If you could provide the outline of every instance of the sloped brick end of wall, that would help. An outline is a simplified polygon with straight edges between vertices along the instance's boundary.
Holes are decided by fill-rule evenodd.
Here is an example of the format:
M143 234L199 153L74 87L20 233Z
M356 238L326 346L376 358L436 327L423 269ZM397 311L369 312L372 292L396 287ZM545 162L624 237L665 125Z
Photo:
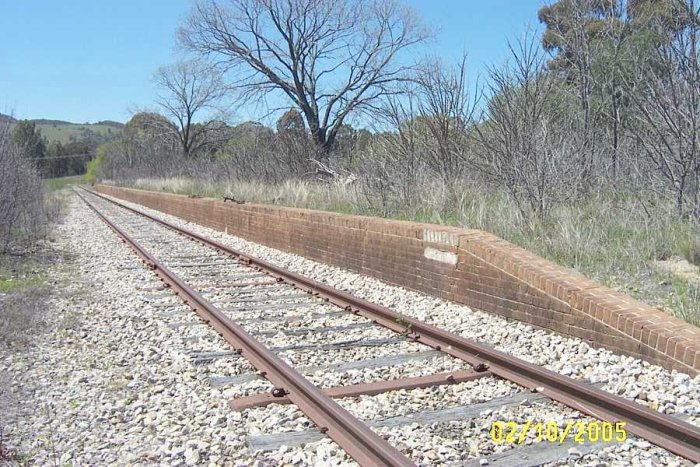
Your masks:
M261 244L375 277L381 280L585 340L589 343L693 375L700 371L700 329L656 309L594 282L572 270L558 266L491 234L481 231L300 209L250 204L238 204L216 200L98 185L96 191L130 201Z

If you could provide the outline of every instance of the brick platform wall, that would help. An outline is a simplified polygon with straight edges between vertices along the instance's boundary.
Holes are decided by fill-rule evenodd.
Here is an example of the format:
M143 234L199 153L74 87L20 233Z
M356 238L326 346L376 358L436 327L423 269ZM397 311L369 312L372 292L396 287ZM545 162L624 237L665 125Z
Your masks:
M700 371L700 329L647 305L592 281L574 271L554 264L491 234L481 231L300 209L250 204L238 204L205 198L199 198L98 185L96 191L130 201L255 242L322 262L375 277L386 282L457 302L482 310L583 339L592 344L694 375Z

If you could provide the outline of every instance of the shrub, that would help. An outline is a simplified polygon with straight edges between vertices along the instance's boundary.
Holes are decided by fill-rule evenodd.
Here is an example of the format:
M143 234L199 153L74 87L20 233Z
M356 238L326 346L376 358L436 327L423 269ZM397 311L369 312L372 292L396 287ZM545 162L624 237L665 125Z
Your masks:
M85 181L93 186L98 181L104 178L107 164L110 154L118 153L120 145L118 142L113 141L109 141L98 146L95 152L95 158L89 161L86 167Z
M43 192L42 183L37 168L24 148L16 145L11 141L10 134L9 122L0 122L0 254L5 253L14 248L21 248L31 243L40 235L44 222Z
M88 162L85 177L86 182L93 185L97 182L100 177L102 167L104 160L104 152L100 150L102 147L101 145L97 150L97 154L95 158Z

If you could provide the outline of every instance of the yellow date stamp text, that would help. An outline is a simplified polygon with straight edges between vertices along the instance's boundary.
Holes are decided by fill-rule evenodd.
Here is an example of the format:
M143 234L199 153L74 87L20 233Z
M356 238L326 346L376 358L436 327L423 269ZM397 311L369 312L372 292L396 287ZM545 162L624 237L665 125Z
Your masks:
M560 426L556 421L548 421L544 423L528 420L523 423L519 423L512 421L500 421L492 422L490 432L491 441L495 443L522 444L528 438L528 434L532 434L537 442L547 441L553 443L563 443L570 435L575 442L581 444L588 442L596 442L600 441L607 442L615 441L621 443L627 439L626 422L621 421L616 423L593 420L594 421L577 421L569 420L565 426Z

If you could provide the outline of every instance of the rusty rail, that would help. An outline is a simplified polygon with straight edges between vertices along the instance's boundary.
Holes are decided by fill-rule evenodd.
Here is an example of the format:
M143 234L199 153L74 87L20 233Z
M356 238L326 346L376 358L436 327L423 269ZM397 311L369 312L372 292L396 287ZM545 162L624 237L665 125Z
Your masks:
M479 373L468 370L414 377L408 377L391 380L384 380L372 383L360 383L347 386L330 387L322 391L331 398L339 398L378 394L401 389L409 390L419 388L432 387L447 384L454 384L479 379L491 375L489 371ZM282 391L278 392L272 391L272 393L262 393L236 398L229 401L229 405L233 410L240 411L248 408L264 406L271 404L290 404L291 400Z
M700 428L575 380L478 343L338 290L330 286L287 270L228 247L216 241L187 230L91 191L94 195L166 227L178 233L238 259L244 263L301 289L324 298L349 312L365 317L395 332L404 334L424 344L470 363L478 370L488 370L497 376L544 394L554 400L600 420L612 422L624 421L628 431L672 452L695 462L700 463Z
M236 351L254 365L263 376L276 386L284 388L290 400L302 411L324 432L361 465L409 466L414 465L408 458L334 401L242 328L214 306L156 259L132 238L113 223L85 198L79 194L81 198L124 242L128 244L147 265L151 269L189 306L206 322L214 328Z

